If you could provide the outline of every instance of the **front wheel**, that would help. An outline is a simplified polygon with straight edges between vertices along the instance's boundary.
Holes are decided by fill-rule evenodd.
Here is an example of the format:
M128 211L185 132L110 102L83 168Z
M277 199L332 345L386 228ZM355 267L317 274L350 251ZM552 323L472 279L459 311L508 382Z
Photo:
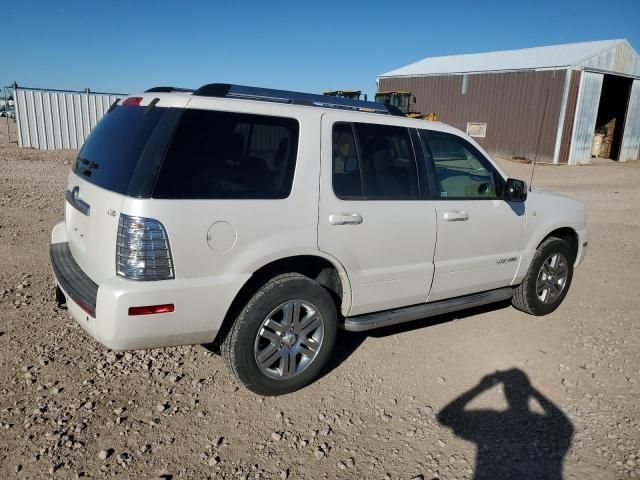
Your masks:
M565 297L571 284L573 273L573 263L574 255L569 245L562 239L551 237L543 242L537 249L528 271L521 284L515 289L512 301L514 307L526 313L539 316L551 313L561 304Z
M274 277L255 293L237 318L222 344L222 354L228 367L237 379L255 393L266 395L278 395L292 392L305 386L315 379L328 360L334 346L337 327L335 304L326 290L316 282L300 274L290 273Z

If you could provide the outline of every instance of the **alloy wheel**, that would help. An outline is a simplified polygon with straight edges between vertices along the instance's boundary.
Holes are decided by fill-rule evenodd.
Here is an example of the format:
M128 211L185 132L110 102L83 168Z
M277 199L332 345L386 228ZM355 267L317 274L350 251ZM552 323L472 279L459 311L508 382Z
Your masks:
M539 299L545 304L549 304L555 302L565 289L569 272L568 262L565 256L560 253L553 253L543 263L538 273L536 285L536 291Z
M263 321L258 331L254 344L254 357L261 372L271 378L279 379L290 378L299 374L307 368L316 358L321 348L324 336L324 322L322 316L311 303L301 300L290 300L276 307Z

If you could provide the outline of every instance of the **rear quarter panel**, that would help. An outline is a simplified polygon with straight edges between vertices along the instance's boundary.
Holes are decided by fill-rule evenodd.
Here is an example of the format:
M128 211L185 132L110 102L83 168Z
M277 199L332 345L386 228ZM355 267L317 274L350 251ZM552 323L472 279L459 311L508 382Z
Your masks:
M168 234L173 257L176 279L222 276L247 276L272 261L296 255L314 255L328 257L317 250L317 236L320 158L320 114L316 109L292 108L270 103L193 97L188 108L213 109L217 110L281 116L298 120L300 128L296 165L292 189L289 197L284 199L224 200L125 199L122 209L123 213L157 219L164 225ZM228 244L223 248L218 248L218 235L224 235ZM337 267L335 259L328 259ZM343 284L346 277L342 270Z

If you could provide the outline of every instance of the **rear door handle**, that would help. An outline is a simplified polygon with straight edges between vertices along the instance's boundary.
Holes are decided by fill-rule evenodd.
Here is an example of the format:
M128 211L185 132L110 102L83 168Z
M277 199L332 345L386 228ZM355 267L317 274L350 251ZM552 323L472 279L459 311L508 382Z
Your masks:
M467 221L469 218L468 212L464 211L448 211L443 214L444 221Z
M75 186L72 190L65 190L65 196L66 200L70 203L70 205L83 214L88 216L90 213L90 205L79 198L79 187Z
M332 225L357 225L363 223L363 218L360 214L356 213L335 213L329 215L329 223Z

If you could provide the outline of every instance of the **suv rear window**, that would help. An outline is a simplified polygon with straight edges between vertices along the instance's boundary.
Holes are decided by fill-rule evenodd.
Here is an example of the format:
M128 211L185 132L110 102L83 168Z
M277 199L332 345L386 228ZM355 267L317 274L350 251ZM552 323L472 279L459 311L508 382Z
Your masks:
M206 110L187 109L182 116L169 147L155 185L153 198L202 199L280 199L288 197L292 187L298 143L299 126L296 119Z
M149 139L162 116L169 109L156 107L149 109L145 107L129 106L117 106L103 117L92 131L81 149L73 167L73 171L82 178L103 188L122 194L127 194L128 188L143 151Z

